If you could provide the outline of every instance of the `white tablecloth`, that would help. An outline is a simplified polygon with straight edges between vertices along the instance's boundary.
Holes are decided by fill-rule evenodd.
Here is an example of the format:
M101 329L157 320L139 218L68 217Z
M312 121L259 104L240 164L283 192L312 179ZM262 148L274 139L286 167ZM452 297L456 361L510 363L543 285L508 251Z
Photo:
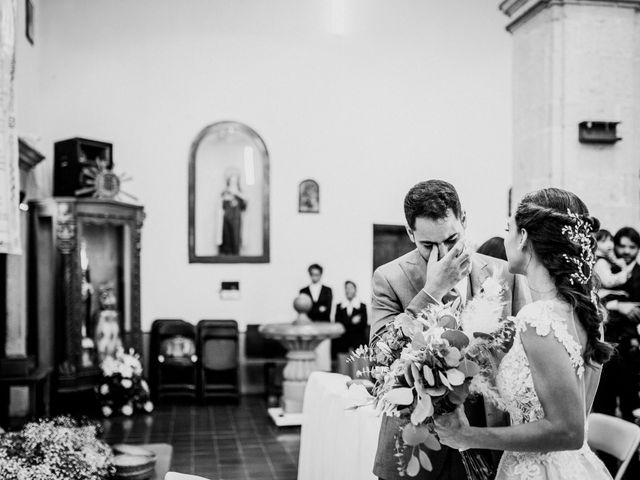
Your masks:
M355 410L345 410L349 405L346 383L351 377L338 374L323 372L314 372L310 377L305 391L298 472L298 480L373 480L377 478L371 473L376 451L381 418L376 415L372 407L362 407Z

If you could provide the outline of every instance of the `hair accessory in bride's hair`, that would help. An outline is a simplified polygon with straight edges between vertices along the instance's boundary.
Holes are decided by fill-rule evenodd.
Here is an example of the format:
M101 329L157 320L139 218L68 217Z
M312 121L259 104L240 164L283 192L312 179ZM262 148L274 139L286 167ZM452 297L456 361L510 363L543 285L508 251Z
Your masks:
M592 247L592 240L591 236L593 232L592 224L581 216L568 209L567 212L569 216L573 221L571 225L565 225L562 229L562 233L567 236L569 240L580 247L580 254L576 256L570 256L563 253L563 258L568 262L575 266L577 270L570 275L570 284L578 283L583 285L588 283L592 275L593 267L595 263L595 258Z

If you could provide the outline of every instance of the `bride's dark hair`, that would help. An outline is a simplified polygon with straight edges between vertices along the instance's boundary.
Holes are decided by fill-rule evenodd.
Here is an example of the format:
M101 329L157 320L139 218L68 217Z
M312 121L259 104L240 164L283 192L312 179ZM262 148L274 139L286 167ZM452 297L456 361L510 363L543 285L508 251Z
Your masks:
M599 231L600 222L592 217L583 201L573 193L557 188L547 188L527 194L521 201L515 213L515 222L518 228L526 230L530 245L555 282L559 298L570 304L587 333L587 344L583 355L586 363L604 364L612 356L613 349L611 345L601 340L601 327L605 311L594 292L596 281L592 272L593 263L584 256L594 252L597 245L593 232ZM571 236L567 228L580 231L584 244Z

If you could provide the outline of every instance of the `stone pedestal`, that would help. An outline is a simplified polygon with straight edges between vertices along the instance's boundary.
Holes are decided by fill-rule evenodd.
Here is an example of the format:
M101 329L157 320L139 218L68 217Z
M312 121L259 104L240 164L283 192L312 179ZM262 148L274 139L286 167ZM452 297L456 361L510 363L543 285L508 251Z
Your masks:
M323 340L338 337L344 333L344 327L340 324L325 322L311 322L306 314L311 307L311 299L305 295L300 295L294 302L294 307L298 312L298 318L291 324L273 324L261 326L260 331L265 337L277 340L288 350L287 357L287 363L283 372L283 409L269 408L270 415L278 426L293 425L301 425L301 415L305 389L308 378L313 371L317 370L315 349Z

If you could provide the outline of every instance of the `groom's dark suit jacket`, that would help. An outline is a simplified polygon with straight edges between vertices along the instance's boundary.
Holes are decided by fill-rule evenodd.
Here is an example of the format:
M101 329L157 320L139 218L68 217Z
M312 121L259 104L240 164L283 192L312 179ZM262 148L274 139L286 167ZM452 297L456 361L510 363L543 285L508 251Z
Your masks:
M375 272L373 278L371 341L375 342L376 334L384 329L396 316L406 313L414 315L435 301L422 290L425 284L427 275L427 264L418 251L415 250L380 267ZM523 277L508 273L507 262L480 254L473 254L471 258L472 264L467 295L468 299L479 292L484 282L488 277L495 276L504 286L505 315L515 315L530 299L529 290ZM385 416L382 421L373 473L380 478L386 480L399 479L395 454L395 437L400 425L398 419ZM415 480L466 480L466 475L458 452L444 446L441 451L427 451L434 468L431 472L421 471ZM488 405L484 408L482 400L466 403L465 408L471 424L492 426L503 424L503 415Z

